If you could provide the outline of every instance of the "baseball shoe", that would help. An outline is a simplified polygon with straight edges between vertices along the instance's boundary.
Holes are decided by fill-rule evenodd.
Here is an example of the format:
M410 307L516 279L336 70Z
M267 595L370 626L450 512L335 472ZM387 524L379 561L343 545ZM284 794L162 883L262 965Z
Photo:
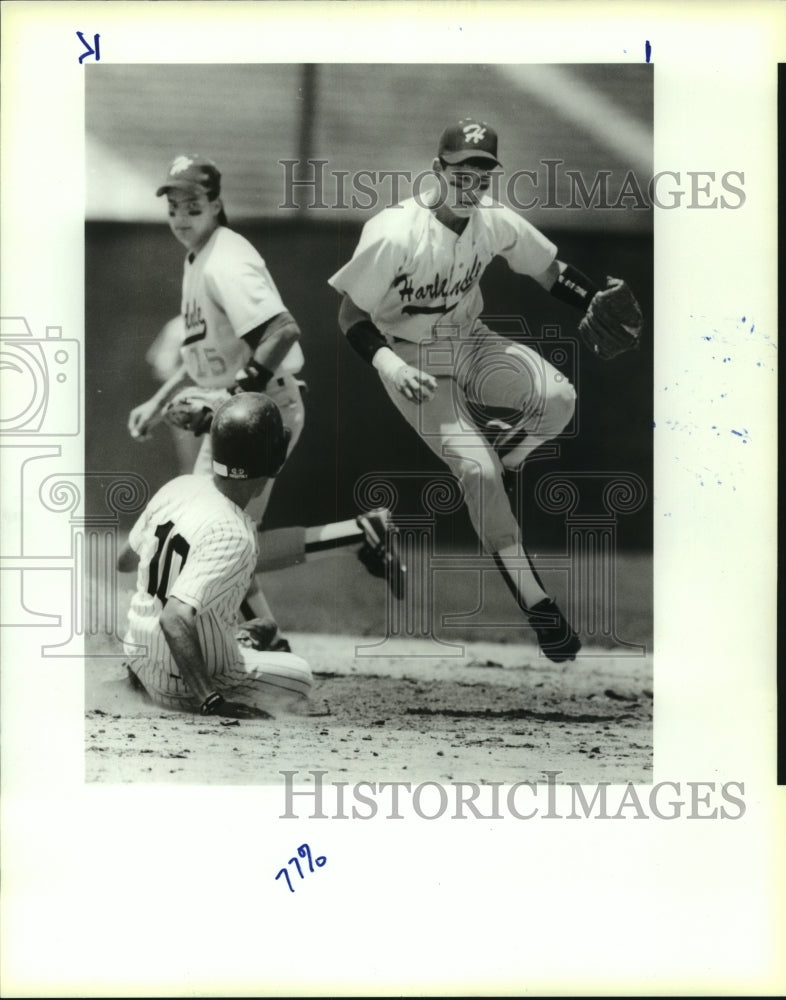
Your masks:
M407 567L400 560L398 535L393 526L390 513L386 508L377 508L356 516L356 523L364 534L364 540L358 553L358 558L372 575L386 580L394 597L400 600L405 596Z
M545 598L528 610L529 623L536 633L541 650L551 660L557 663L574 660L581 647L581 640L564 617L553 599Z

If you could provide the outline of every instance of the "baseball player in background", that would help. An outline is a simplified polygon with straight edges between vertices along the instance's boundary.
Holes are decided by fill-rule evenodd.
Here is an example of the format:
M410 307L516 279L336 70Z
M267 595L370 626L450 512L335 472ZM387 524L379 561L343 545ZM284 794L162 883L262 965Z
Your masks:
M300 437L304 422L303 383L297 376L304 363L298 324L285 306L262 257L246 239L229 228L221 197L221 174L213 161L197 155L182 155L171 163L166 178L155 194L167 197L170 230L187 251L184 265L181 306L184 334L180 350L180 364L153 396L130 411L128 430L134 439L146 439L187 386L200 386L209 392L195 404L193 398L178 409L178 426L200 435L208 429L213 410L229 393L244 390L264 391L280 408L284 424L290 431L290 453ZM272 649L289 649L262 592L257 587L248 600L251 614L268 621ZM248 512L260 524L267 508L273 485L272 477L264 485ZM198 474L210 474L212 461L210 437L206 434L193 470Z
M307 697L313 680L308 663L291 653L260 650L254 621L247 622L238 630L238 612L253 577L258 557L257 525L245 510L284 463L292 435L283 423L281 409L265 394L249 392L232 396L215 411L210 432L212 451L210 476L189 474L170 481L155 494L132 530L117 563L121 572L137 571L136 588L130 604L125 645L129 677L154 703L166 707L236 718L270 717L267 709L284 699Z
M179 313L164 324L146 353L145 357L156 380L163 385L180 368L181 364L180 348L184 337L184 318ZM184 474L192 471L203 441L190 430L168 423L178 460L178 474Z
M563 431L574 413L575 391L568 380L535 351L496 334L482 322L481 276L494 257L502 256L514 272L531 278L556 297L586 312L578 328L588 348L606 358L636 345L641 329L641 312L625 283L611 278L603 292L581 271L557 258L557 247L521 216L489 196L491 172L500 168L497 134L486 122L465 118L443 131L433 163L434 189L385 209L366 223L352 259L328 281L342 296L338 322L354 350L377 371L389 396L402 415L459 480L473 526L535 632L542 652L555 663L575 659L581 641L543 584L524 548L521 531L506 489L531 452ZM498 422L494 436L474 416L481 407L517 414L513 422Z

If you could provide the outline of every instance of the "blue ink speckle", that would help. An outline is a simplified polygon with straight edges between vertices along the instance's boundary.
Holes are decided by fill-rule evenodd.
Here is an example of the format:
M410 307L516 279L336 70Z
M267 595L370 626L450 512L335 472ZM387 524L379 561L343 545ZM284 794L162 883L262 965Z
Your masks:
M652 48L650 41L646 39L645 44L645 57L646 63L650 64Z
M746 316L742 316L741 318L741 322L746 322Z

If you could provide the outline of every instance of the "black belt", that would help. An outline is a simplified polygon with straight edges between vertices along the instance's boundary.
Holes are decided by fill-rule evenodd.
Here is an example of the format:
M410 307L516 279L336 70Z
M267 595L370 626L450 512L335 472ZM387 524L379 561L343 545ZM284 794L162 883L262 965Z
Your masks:
M305 395L308 391L308 386L306 382L297 375L293 374L291 377L293 378L298 389L301 395ZM274 384L278 387L284 387L286 384L286 379L280 376L273 379L268 385Z

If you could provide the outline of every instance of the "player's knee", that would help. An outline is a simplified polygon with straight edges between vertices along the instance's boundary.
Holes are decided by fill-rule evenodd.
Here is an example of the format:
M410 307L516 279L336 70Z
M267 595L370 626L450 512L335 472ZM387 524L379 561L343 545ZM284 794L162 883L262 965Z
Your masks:
M487 485L501 480L502 472L500 464L494 458L490 452L485 452L481 449L476 449L471 456L463 456L458 460L456 472L463 487L466 495L472 495L478 492L482 485Z
M576 399L576 392L572 384L566 378L562 378L558 381L553 382L547 398L543 421L544 425L544 431L555 434L563 430L571 420L575 411Z

